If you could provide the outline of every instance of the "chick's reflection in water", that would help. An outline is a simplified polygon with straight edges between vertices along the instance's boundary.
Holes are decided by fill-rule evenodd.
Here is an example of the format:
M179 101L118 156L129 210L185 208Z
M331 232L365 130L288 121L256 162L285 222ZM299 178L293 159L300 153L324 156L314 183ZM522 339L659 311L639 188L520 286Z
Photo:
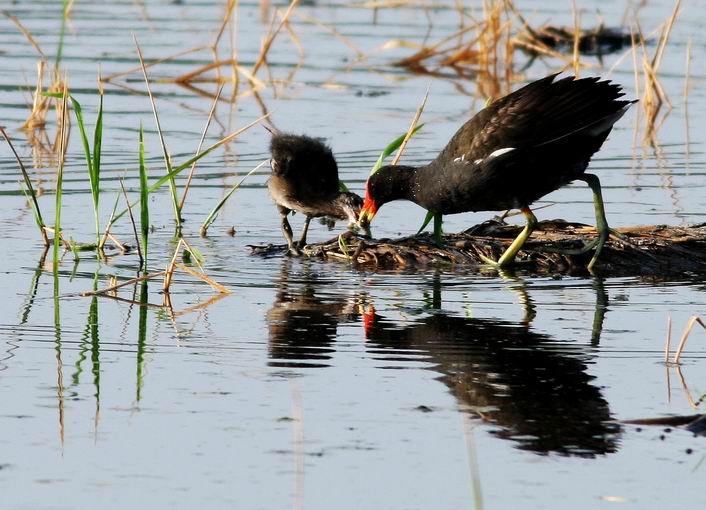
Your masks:
M575 354L565 351L549 336L531 331L527 325L488 319L472 319L455 316L439 311L408 325L401 325L385 319L371 308L365 315L365 331L369 349L381 357L392 355L397 359L406 352L426 359L434 365L430 369L441 373L440 379L457 399L462 409L495 426L492 434L517 442L520 448L542 454L556 454L586 457L593 457L616 451L619 426L613 423L608 404L588 373L586 361L588 354L579 351Z
M335 340L339 322L353 322L359 319L355 295L348 297L332 292L327 296L323 291L328 287L332 288L336 281L331 279L322 280L304 261L300 264L302 270L296 274L292 268L293 264L292 260L286 259L283 264L274 303L267 315L269 338L269 366L280 367L317 367L326 366L334 351L332 345Z

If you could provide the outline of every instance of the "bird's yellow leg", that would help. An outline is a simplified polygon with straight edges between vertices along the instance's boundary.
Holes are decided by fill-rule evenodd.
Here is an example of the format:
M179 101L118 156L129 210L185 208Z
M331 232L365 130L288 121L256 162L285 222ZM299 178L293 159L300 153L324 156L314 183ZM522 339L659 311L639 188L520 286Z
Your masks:
M605 214L604 204L603 202L600 181L597 176L590 174L584 174L581 178L591 189L593 193L593 197L596 220L597 238L595 241L595 251L593 256L587 267L590 272L598 259L599 255L609 236L610 231Z
M586 182L592 191L596 221L597 238L593 240L585 243L583 247L575 250L563 250L559 249L553 250L547 250L568 255L577 255L585 253L591 250L595 250L592 258L587 267L588 271L592 271L605 244L609 237L611 230L607 222L601 188L600 181L598 177L592 174L585 174L576 179ZM615 235L621 236L615 231Z
M482 255L479 257L487 264L497 267L504 267L512 263L515 257L532 233L537 223L537 219L529 207L523 207L521 211L526 220L526 224L523 230L501 256L497 261L491 259Z

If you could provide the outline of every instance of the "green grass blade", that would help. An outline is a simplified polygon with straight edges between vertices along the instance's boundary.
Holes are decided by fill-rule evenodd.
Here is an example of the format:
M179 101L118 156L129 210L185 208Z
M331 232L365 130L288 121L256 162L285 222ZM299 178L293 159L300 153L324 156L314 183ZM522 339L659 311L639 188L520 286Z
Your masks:
M142 242L143 260L143 272L147 271L148 238L149 234L149 201L148 203L149 188L144 153L144 137L142 124L140 124L139 139L139 168L140 190L140 222Z
M244 132L257 124L269 116L271 114L267 113L243 127L223 138L206 149L192 157L184 163L175 168L169 173L161 177L148 188L148 193L151 193L159 189L162 185L197 161L214 151L214 150L231 141ZM114 217L114 221L116 221L128 212L126 208Z
M233 193L241 186L245 179L262 167L263 165L267 164L269 160L265 160L247 173L243 178L230 189L212 210L202 224L200 228L200 232L202 236L206 235L208 229L215 220L220 210Z
M93 205L94 218L97 242L99 242L101 233L99 219L99 195L100 191L99 174L99 168L96 168L95 162L100 163L100 138L102 135L102 95L100 100L99 112L94 134L94 144L93 155L91 152L90 144L87 133L81 105L71 94L69 98L72 104L79 129L88 171Z
M55 67L58 71L63 55L63 50L66 28L69 12L70 0L63 0L62 5L62 18L60 28L59 38L55 62Z
M99 218L100 179L102 144L103 122L103 94L100 92L99 106L98 113L94 130L93 151L93 158L92 173L93 177L91 180L92 191L94 204L94 208L96 215L96 231L98 236L100 231Z
M93 154L91 151L89 140L87 134L81 104L71 95L69 95L78 124L89 176L93 205L97 244L100 240L99 204L100 186L100 168L102 137L103 96L101 92L97 121L94 132ZM46 92L42 94L47 97L62 98L61 92Z
M88 170L90 179L93 174L92 167L92 160L89 142L85 128L85 125L83 117L82 108L79 102L70 94L69 98L72 104L79 128ZM93 190L93 184L91 181L91 187Z
M45 223L42 217L38 202L37 197L27 170L12 143L4 128L0 125L0 132L3 136L10 147L17 162L23 177L24 187L22 190L26 197L31 200L32 208L36 222L46 246L48 246L48 240L45 228Z
M392 142L383 150L375 164L371 170L370 175L374 174L382 167L384 160L400 147L406 137L406 133L395 139L393 142ZM413 137L425 124L419 124L412 132Z
M424 230L434 217L434 213L430 211L427 211L427 213L422 224L417 233L418 236L423 230Z

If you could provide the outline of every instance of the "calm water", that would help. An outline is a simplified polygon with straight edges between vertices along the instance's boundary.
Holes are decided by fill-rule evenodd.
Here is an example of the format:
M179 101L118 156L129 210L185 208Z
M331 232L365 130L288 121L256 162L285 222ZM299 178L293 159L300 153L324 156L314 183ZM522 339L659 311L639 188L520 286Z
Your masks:
M2 508L339 508L513 508L521 501L527 508L694 508L704 505L705 441L678 427L622 425L621 420L695 414L706 385L704 332L695 330L679 371L661 363L668 316L672 317L677 338L691 314L706 314L702 279L539 278L522 272L494 277L447 269L379 273L353 270L344 264L249 256L246 244L282 242L277 214L265 190L266 174L253 175L227 205L205 240L198 237L198 225L226 190L265 157L269 134L257 126L201 163L184 212L187 238L205 254L207 273L234 292L220 299L205 285L179 274L172 288L173 309L162 308L161 282L121 289L118 300L79 297L80 292L136 275L137 256L118 254L99 266L91 253L63 256L56 279L43 255L31 214L19 189L17 168L5 144L0 155L2 306L0 313L0 485ZM483 104L473 82L413 75L388 64L411 50L377 51L388 40L424 41L429 17L418 7L373 11L348 5L306 4L296 10L334 27L362 52L373 52L367 62L349 68L356 54L321 27L293 17L293 27L305 51L300 67L296 49L283 31L271 49L268 69L280 85L261 90L261 104L250 95L220 106L206 142L212 142L270 110L276 128L325 137L337 153L343 179L359 193L371 164L386 143L405 130L429 83L432 91L424 115L426 126L406 152L406 162L430 160L458 126ZM706 15L696 2L687 2L677 22L662 67L663 83L674 107L658 135L659 151L634 146L635 107L619 124L591 166L603 181L609 221L614 225L692 223L706 221L705 93L703 69ZM63 67L91 125L95 117L97 72L116 74L137 64L131 33L137 36L148 60L213 43L224 9L222 2L77 2L66 29ZM108 217L122 177L133 196L137 188L137 139L140 120L146 125L149 174L164 174L159 144L141 76L131 73L105 85L104 189L101 222ZM18 129L27 117L37 54L8 19L0 25L0 113L43 194L40 200L45 217L53 218L55 169ZM173 161L184 161L195 151L212 99L167 81L212 61L207 49L149 69ZM91 201L77 129L73 129L65 182L63 223L70 237L92 240ZM48 56L55 55L60 28L60 2L6 2ZM150 269L163 269L173 250L171 214L167 189L151 197ZM544 197L538 217L593 222L590 192L578 184ZM267 27L258 4L239 4L238 56L245 67L252 67ZM376 219L374 234L388 237L416 229L425 213L410 203L388 204ZM570 2L516 2L534 23L572 24ZM430 10L432 42L453 32L459 21L453 9ZM671 13L671 2L658 0L639 11L642 27L649 32ZM445 228L453 232L488 218L490 212L446 217ZM610 74L634 95L631 55ZM693 60L687 116L683 100L686 47L691 38ZM628 2L598 2L603 18L615 25ZM536 62L526 72L527 80L557 69L557 62ZM579 1L584 27L597 24L594 5ZM321 241L334 235L316 223L309 238ZM586 73L608 74L618 54ZM132 243L130 225L122 221L114 233ZM201 83L204 92L213 94L213 83Z

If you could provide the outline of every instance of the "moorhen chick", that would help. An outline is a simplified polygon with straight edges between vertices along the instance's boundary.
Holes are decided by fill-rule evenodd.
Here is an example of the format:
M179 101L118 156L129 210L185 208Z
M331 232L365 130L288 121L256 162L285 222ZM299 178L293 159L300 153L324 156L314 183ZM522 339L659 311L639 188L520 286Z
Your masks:
M385 166L368 178L360 223L367 226L383 204L398 199L411 200L434 214L434 232L437 243L441 243L441 221L444 214L511 209L520 209L526 219L526 226L497 262L484 257L489 264L502 267L510 264L533 230L537 221L529 206L539 198L575 180L584 180L593 191L598 237L574 254L596 249L588 268L592 269L610 232L605 216L599 178L594 175L584 173L593 154L599 150L615 123L635 101L619 100L623 95L620 85L595 77L579 79L572 77L555 80L557 73L531 83L488 105L460 128L434 161L422 167L400 166Z
M305 245L309 224L312 218L325 217L336 219L347 219L352 224L356 224L363 201L361 197L356 194L340 190L343 186L339 181L337 164L330 148L318 140L307 136L277 133L272 138L270 145L272 174L267 184L270 194L276 203L281 216L282 230L291 254L298 255ZM290 212L300 212L306 217L301 237L298 242L294 242L292 230L287 217Z

